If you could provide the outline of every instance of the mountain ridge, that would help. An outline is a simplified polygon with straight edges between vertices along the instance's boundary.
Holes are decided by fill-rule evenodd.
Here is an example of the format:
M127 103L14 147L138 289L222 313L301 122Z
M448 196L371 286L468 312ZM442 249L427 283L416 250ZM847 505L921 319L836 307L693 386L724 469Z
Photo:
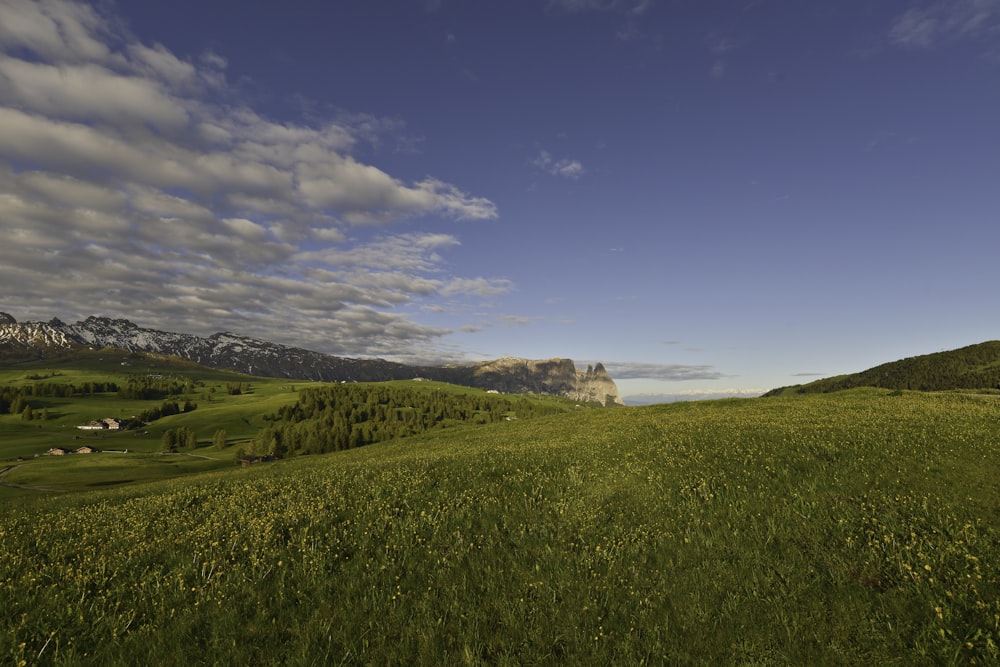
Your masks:
M423 378L507 393L538 393L562 396L578 401L599 402L603 405L623 405L617 386L601 363L579 372L571 359L532 360L509 357L465 365L431 366L411 366L382 359L365 359L335 356L249 337L230 332L218 332L206 337L144 328L126 319L92 316L71 325L55 317L47 322L29 321L21 323L8 313L0 312L0 358L44 355L51 351L69 350L77 346L118 349L171 355L214 368L229 369L252 375L329 382L354 381L382 381Z

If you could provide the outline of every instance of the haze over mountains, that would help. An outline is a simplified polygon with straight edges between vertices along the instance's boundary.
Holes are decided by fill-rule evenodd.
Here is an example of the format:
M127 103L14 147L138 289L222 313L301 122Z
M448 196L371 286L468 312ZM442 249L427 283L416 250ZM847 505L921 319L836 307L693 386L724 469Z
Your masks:
M0 358L37 357L81 347L110 348L172 355L212 367L230 369L253 375L332 382L345 381L382 381L421 378L509 393L537 393L559 395L578 401L598 402L604 405L623 404L616 384L600 363L579 372L571 359L531 360L509 357L467 365L429 366L412 366L384 360L340 357L273 343L228 332L220 332L207 337L142 328L128 320L93 316L71 325L55 318L47 322L31 321L20 323L11 315L0 311Z

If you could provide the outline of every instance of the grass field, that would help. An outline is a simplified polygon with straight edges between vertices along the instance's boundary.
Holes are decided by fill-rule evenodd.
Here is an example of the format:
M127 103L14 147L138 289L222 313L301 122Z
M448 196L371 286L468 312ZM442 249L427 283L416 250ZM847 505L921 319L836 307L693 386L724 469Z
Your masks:
M78 425L106 417L125 418L161 404L162 400L122 400L115 392L68 398L44 397L31 398L37 416L45 409L50 419L23 420L19 415L0 414L0 484L0 498L24 494L17 484L66 491L149 481L234 465L233 451L209 448L216 430L225 429L230 445L251 440L265 423L262 417L295 400L298 391L311 383L252 377L211 369L174 358L101 349L60 362L37 361L0 367L0 386L23 387L46 383L82 385L87 382L115 382L122 385L127 377L151 375L189 380L197 385L189 397L198 406L196 411L160 418L147 427L124 432L78 430ZM162 432L183 426L195 431L200 445L197 450L169 456L160 454ZM63 448L71 451L86 445L102 450L101 454L54 457L40 456L52 448ZM249 391L236 395L226 393L228 383L249 384Z
M0 538L0 657L10 664L359 664L879 664L997 664L1000 617L1000 401L994 396L854 390L833 394L588 411L437 433L331 454L104 490L3 498Z
M38 384L82 385L87 382L125 385L127 377L155 377L192 383L189 393L173 397L180 401L190 400L198 406L190 412L163 417L144 427L122 431L77 429L78 425L106 417L126 418L162 404L162 400L123 400L116 391L69 397L31 397L35 415L44 412L48 418L26 421L18 414L0 413L0 498L43 490L66 491L144 482L235 465L234 446L248 443L281 407L296 402L300 391L319 383L247 376L200 366L177 358L112 350L91 351L59 363L42 361L0 366L0 387L28 388ZM161 454L163 432L182 427L194 431L199 447L171 455ZM480 390L437 382L396 381L382 384L418 392L441 391L448 395L484 393ZM542 395L522 398L553 409L570 411L575 405L566 399ZM96 448L102 453L51 457L43 455L54 447L72 451L84 446ZM226 432L228 447L222 450L212 447L214 435L220 429ZM226 389L231 384L243 384L244 392L232 395Z

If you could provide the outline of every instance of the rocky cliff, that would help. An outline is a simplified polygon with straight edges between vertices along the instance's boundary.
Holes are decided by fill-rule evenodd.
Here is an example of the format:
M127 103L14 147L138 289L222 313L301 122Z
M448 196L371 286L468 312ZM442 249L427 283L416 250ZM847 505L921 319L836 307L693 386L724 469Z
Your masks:
M436 379L508 393L531 393L559 395L581 402L598 402L604 405L623 404L616 385L602 365L589 366L585 372L578 371L572 360L561 358L542 360L533 360L511 357L503 358L468 366L440 369Z
M617 386L602 364L598 362L595 366L588 366L587 371L577 373L578 381L577 388L579 401L597 401L607 405L612 403L624 406L624 401L619 395Z
M534 393L564 396L576 401L599 402L605 405L622 404L616 385L600 363L579 373L570 359L528 360L509 357L477 364L446 366L410 366L380 359L362 359L333 356L225 332L205 337L142 328L128 320L92 317L71 325L55 318L47 322L18 322L9 314L0 312L0 358L36 358L77 347L109 348L173 355L211 367L229 369L253 375L322 381L385 381L420 377L507 393Z

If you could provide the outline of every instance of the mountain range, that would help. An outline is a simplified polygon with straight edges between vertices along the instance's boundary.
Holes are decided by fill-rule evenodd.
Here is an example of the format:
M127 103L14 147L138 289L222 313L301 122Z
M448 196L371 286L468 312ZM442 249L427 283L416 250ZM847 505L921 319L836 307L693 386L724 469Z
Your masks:
M128 320L93 316L71 325L53 317L49 322L28 321L19 323L11 314L0 312L0 359L17 360L64 353L81 347L107 348L172 355L214 368L228 369L252 375L330 382L351 381L367 382L422 378L507 393L533 393L557 395L583 402L598 402L607 406L624 404L616 385L600 362L579 372L571 359L532 360L510 357L476 363L435 366L413 366L384 360L341 357L274 343L227 332L216 333L206 337L143 328Z

